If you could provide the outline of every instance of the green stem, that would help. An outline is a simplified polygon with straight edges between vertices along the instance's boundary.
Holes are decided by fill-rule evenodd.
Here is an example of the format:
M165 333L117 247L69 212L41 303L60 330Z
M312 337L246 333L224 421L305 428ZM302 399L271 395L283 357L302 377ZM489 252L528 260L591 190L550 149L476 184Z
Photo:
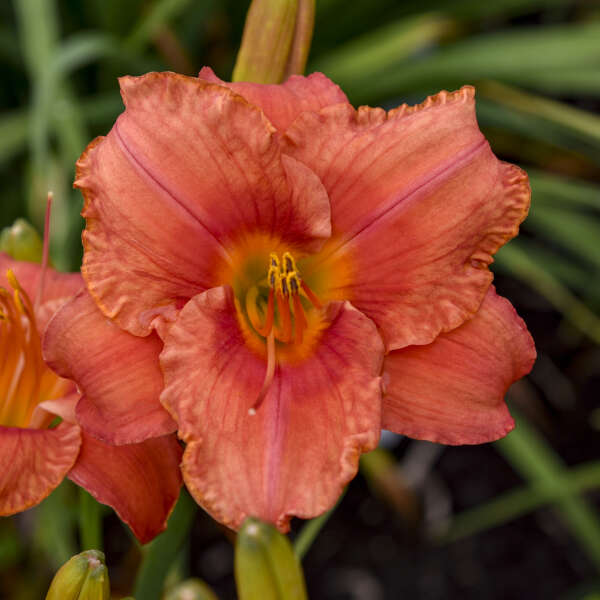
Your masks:
M80 529L80 542L82 551L91 549L102 550L102 531L101 506L89 493L80 487L79 531Z
M180 550L186 539L197 509L197 505L185 489L182 489L178 502L168 522L167 530L146 546L142 563L136 579L134 594L135 598L147 600L160 600L163 591L164 581L171 566L177 557Z
M345 488L335 504L330 510L315 518L307 522L296 538L293 545L294 552L301 561L310 548L315 539L344 497L347 488Z

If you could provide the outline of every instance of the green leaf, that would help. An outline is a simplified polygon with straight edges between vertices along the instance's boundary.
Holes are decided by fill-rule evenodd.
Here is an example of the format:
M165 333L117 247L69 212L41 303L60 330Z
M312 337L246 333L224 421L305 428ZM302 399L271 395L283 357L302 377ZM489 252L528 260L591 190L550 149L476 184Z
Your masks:
M600 570L600 521L597 514L586 500L578 495L568 484L564 462L543 439L523 418L519 418L515 429L509 435L495 443L496 447L531 486L542 493L551 495L555 500L560 514L573 535L596 566Z
M333 507L321 515L306 522L294 542L294 551L296 555L300 560L303 559L318 535L341 502L346 492L346 487Z
M477 113L482 126L490 125L517 132L533 140L541 140L585 155L595 162L600 164L600 118L592 113L573 107L561 102L551 100L491 81L485 81L478 84ZM519 147L513 151L519 154Z
M141 19L134 30L124 42L124 46L128 51L136 52L142 49L145 44L152 39L159 29L177 17L189 4L191 0L157 0L153 4L143 19Z
M430 13L391 23L328 52L312 65L310 70L325 72L338 83L353 80L357 73L367 73L381 69L382 65L389 66L400 63L405 59L416 54L436 42L452 28L452 21L438 14Z
M165 578L178 553L189 534L189 530L191 526L197 510L197 505L184 488L182 488L179 499L169 520L167 529L144 548L144 558L136 579L134 597L146 600L161 600Z
M539 240L532 240L522 237L517 242L520 249L527 254L530 260L548 273L564 287L574 289L586 302L588 309L592 310L594 306L600 307L600 278L594 276L594 270L575 260L570 256L552 246L548 247L543 245ZM502 262L500 264L496 263L500 270L507 270Z
M532 201L535 205L539 204L550 205L565 209L575 209L579 208L600 210L600 186L572 178L555 175L527 167L527 171L533 192Z
M443 47L419 59L400 62L392 58L380 64L378 69L367 72L352 70L352 63L360 58L355 53L346 55L343 63L339 63L327 72L349 95L354 103L375 103L397 95L426 91L432 92L444 87L455 88L465 83L475 83L482 80L493 79L534 88L539 81L539 73L549 72L556 80L573 69L585 69L591 75L600 76L600 22L516 29L496 33L474 36ZM573 88L570 92L577 93L577 89Z
M0 164L10 159L15 155L22 151L26 146L28 133L28 117L26 112L21 110L3 114L0 117Z
M525 486L501 495L486 503L458 514L453 519L448 530L437 540L441 543L450 543L503 524L564 498L564 490L556 487L549 489L542 489L538 486ZM568 489L573 496L591 490L600 488L600 461L593 461L570 469L561 474L564 489Z
M550 303L565 316L568 321L591 339L600 344L600 318L575 296L555 277L532 259L525 250L520 240L514 240L499 251L495 258L496 264L500 269L508 272L528 285L547 298Z
M600 216L578 213L568 209L557 208L546 205L535 206L535 199L533 207L527 219L527 228L559 244L598 269L600 269Z
M49 565L56 569L66 562L77 552L74 535L75 513L70 503L75 487L70 481L63 481L41 504L33 509L35 528L34 536L36 545L44 552Z
M19 37L23 53L32 79L43 75L49 59L54 53L59 38L58 27L59 16L55 0L13 0L14 7L19 28Z

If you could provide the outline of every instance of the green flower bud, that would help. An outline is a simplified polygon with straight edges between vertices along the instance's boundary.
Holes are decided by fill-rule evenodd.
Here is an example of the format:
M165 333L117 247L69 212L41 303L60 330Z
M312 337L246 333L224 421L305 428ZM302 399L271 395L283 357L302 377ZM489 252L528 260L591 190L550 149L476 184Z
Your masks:
M0 233L0 252L5 252L15 259L20 260L40 263L42 261L43 247L43 243L41 238L36 229L24 219L18 218L12 226L4 228Z
M218 598L208 585L198 579L189 579L180 583L170 590L165 596L165 600L218 600Z
M105 565L105 558L102 552L95 550L88 550L73 557L62 566L56 574L47 593L46 600L110 600L110 587L107 569Z
M248 11L241 45L233 72L232 81L246 81L258 83L280 83L292 74L303 74L311 43L314 24L315 0L253 0Z
M239 600L307 600L307 595L301 566L293 551L288 539L273 526L254 518L246 518L237 537L235 555L235 574Z

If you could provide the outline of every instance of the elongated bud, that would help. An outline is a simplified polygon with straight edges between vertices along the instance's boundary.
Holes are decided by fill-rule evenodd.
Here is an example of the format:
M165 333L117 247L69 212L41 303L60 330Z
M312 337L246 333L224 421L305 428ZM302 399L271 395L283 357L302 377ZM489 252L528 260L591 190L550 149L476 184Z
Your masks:
M290 75L303 73L309 52L314 24L315 0L253 0L248 11L241 45L234 68L232 80L262 83L280 83Z
M164 600L218 600L218 598L208 585L198 579L188 579L188 580L181 582L167 593Z
M110 587L107 569L105 565L105 558L102 552L95 550L88 550L73 557L62 566L56 574L47 593L46 600L110 600Z
M4 252L17 260L41 263L43 254L43 243L41 238L36 229L24 219L18 218L12 226L4 228L0 233L0 252Z
M235 574L239 600L307 600L307 595L301 566L293 551L288 539L273 526L254 518L246 518L237 536L235 554Z

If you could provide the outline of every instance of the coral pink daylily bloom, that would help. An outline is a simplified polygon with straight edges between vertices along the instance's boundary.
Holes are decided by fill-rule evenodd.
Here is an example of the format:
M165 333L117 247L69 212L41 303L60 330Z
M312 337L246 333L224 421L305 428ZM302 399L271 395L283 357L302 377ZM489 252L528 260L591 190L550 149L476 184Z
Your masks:
M0 373L0 515L14 514L38 504L67 476L87 490L101 502L111 505L142 542L148 541L163 529L179 493L181 478L177 467L182 453L174 436L164 437L126 446L113 446L98 440L82 430L76 422L75 409L80 397L73 382L54 373L43 361L41 336L54 312L80 290L86 295L80 273L66 274L47 268L42 278L40 265L14 260L0 253L0 354L2 358ZM56 426L52 426L58 415L63 421ZM44 286L37 302L39 286ZM144 472L139 469L140 463L146 465Z
M113 324L151 345L158 334L165 345L159 358L165 384L160 399L177 423L179 436L187 443L182 466L184 480L197 501L219 520L236 529L248 514L273 522L285 531L292 515L311 517L329 508L356 472L359 455L376 447L382 426L414 437L455 444L484 442L503 436L514 426L503 400L507 387L530 370L535 356L533 341L509 303L494 293L488 268L494 252L515 234L529 207L529 186L524 172L495 158L476 124L473 87L438 94L419 106L393 109L352 108L341 90L321 74L291 78L282 86L223 82L205 68L197 79L164 72L120 79L126 109L107 136L93 141L79 161L75 186L83 190L85 220L83 274L96 305ZM82 340L62 356L77 381L78 351L86 345L85 327L74 328ZM92 404L113 415L118 399L99 391Z

